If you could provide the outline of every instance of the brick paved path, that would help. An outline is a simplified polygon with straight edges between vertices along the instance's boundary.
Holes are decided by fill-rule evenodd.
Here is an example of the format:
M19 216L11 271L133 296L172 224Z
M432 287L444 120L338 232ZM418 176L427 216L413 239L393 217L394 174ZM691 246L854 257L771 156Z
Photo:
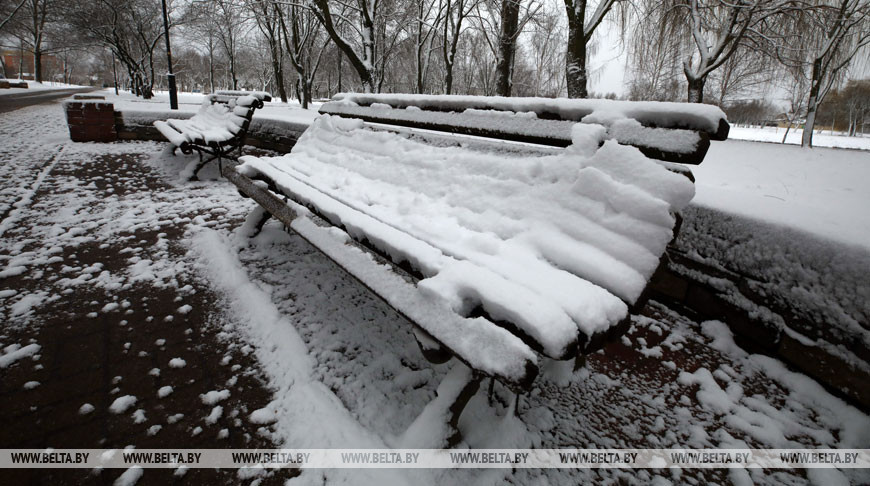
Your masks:
M1 190L23 202L2 209L5 231L0 241L0 289L0 355L36 343L39 352L0 367L0 448L120 448L133 445L138 448L238 448L275 447L268 430L247 420L248 414L272 400L249 349L220 330L219 298L184 264L185 249L178 243L190 221L202 214L182 206L186 191L195 193L200 189L173 187L144 162L146 156L134 153L97 155L62 149L37 151L34 161L15 160L22 166L15 175L3 174ZM110 484L124 471L119 469L100 471L70 470L4 470L0 484ZM235 484L239 479L235 470L191 470L179 477L172 470L146 470L138 484ZM212 227L230 227L241 222L238 211L218 211L204 214ZM223 409L217 421L205 420L214 407L203 403L201 394L227 389L231 396L216 404ZM109 408L117 398L127 395L136 396L136 403L122 413L112 413ZM266 478L266 483L278 483L291 476L291 471L283 471ZM33 187L40 173L44 177L28 201L21 188ZM10 160L16 147L7 146L0 154ZM170 385L172 392L161 399L157 390ZM160 150L156 144L142 144L141 151ZM176 357L184 361L184 367L169 366ZM103 146L110 152L121 146ZM157 205L159 214L148 208Z

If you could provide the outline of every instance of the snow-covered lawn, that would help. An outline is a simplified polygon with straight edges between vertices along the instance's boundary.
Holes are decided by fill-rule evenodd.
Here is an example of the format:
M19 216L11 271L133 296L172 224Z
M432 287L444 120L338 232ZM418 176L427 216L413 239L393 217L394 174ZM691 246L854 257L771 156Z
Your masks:
M0 333L8 326L41 326L30 311L75 296L76 289L95 286L107 291L134 281L157 288L176 285L180 277L197 279L218 295L221 303L200 324L220 327L223 337L256 356L274 393L271 403L241 418L260 424L275 423L262 431L286 448L395 447L405 443L405 430L430 400L449 367L428 365L417 348L409 324L297 236L271 221L253 241L242 237L236 229L256 204L239 196L234 186L215 178L214 167L202 171L205 182L185 183L178 176L194 157L173 156L156 143L75 144L68 140L60 105L42 105L0 115L0 185L5 205L0 208L0 271L71 288L70 294L6 288L0 279ZM803 375L789 371L781 362L740 350L722 322L696 322L655 303L633 319L633 327L622 340L591 356L577 373L561 363L546 361L544 375L514 411L510 394L498 385L491 405L483 388L468 406L460 424L467 447L534 448L779 448L800 447L861 448L870 445L870 418ZM289 484L579 484L591 482L681 484L733 483L802 484L806 474L814 484L869 483L870 473L860 470L543 470L360 470L306 470ZM763 161L759 174L775 177L789 166L738 142L714 144L709 172L697 168L699 202L738 207L735 198L720 195L731 183L739 194L764 197L773 187L751 187L756 175L745 157ZM166 187L153 192L117 193L99 200L70 173L55 174L56 165L94 164L101 153L146 153L136 164ZM55 256L95 238L131 246L130 258L117 273L71 266L61 275L49 270ZM797 204L832 203L848 191L837 186L866 174L859 159L841 165L841 151L830 151L830 164L845 167L839 174L822 180L822 160L805 160L806 175L784 180L790 192L799 181L829 181L827 190L804 182ZM154 250L161 258L138 258L142 243L123 240L127 232L144 228L159 234ZM221 391L200 397L202 425L220 415ZM32 195L51 180L69 190L33 203ZM24 343L1 343L9 353L38 352ZM159 236L169 226L185 228L175 240ZM128 439L131 446L147 437L148 425ZM240 481L258 472L240 471ZM728 166L744 167L729 176ZM129 327L146 326L145 322L128 322ZM34 168L34 159L51 161ZM771 209L771 219L786 220ZM300 110L285 106L290 117Z
M26 93L36 91L59 90L79 88L82 88L83 86L47 81L40 83L34 82L36 81L25 80L29 88L16 88L0 89L0 97L12 94ZM11 82L19 82L22 80L14 79L7 79Z
M870 151L823 148L804 149L798 146L729 140L724 142L713 142L703 164L692 169L696 177L696 194L693 204L708 207L805 231L840 242L870 249L870 180Z
M813 146L818 147L849 148L853 149L870 150L870 135L850 137L838 132L833 134L823 128L818 127L813 136ZM781 143L786 132L786 128L770 127L742 127L732 126L729 135L728 139L777 143ZM800 145L803 132L802 128L792 128L788 133L785 144Z

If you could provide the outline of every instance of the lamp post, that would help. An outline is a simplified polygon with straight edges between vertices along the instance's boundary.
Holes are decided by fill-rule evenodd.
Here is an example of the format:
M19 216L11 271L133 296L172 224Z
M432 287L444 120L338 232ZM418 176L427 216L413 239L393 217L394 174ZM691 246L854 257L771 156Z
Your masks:
M166 0L162 0L162 9L165 34L167 60L168 66L168 80L170 99L170 106L173 111L178 109L177 91L176 89L175 76L173 73L169 33L169 28L166 4Z

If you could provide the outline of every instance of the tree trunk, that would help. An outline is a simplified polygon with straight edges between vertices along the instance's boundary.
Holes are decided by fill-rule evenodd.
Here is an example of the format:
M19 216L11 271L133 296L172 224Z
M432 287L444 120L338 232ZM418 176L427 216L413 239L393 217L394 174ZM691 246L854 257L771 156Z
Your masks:
M445 94L448 95L452 94L453 75L452 64L444 66L446 70L445 81Z
M38 45L37 47L35 47L33 52L34 64L34 80L39 83L42 83L43 79L42 74L42 53L41 49Z
M520 0L503 0L501 10L502 23L499 44L499 54L496 67L496 95L508 97L511 96L512 86L512 73L513 65L516 49L516 36L518 27Z
M815 100L813 96L811 96L806 119L802 135L801 144L802 147L812 148L813 129L814 129L816 114L817 109L815 105Z
M307 107L304 103L304 98L302 95L300 88L301 82L301 78L297 78L296 83L295 81L294 86L296 93L297 98L303 106L303 108L307 108Z
M303 97L302 104L303 109L307 109L311 101L312 97L312 89L313 79L309 78L303 81L302 92Z
M569 4L566 0L566 10L568 14L568 39L566 57L566 74L568 98L588 98L586 61L587 53L587 39L584 33L585 14L586 2L582 0L575 0Z
M338 64L338 68L337 75L338 73L337 86L337 93L342 93L342 53L341 49L337 49Z
M280 53L277 52L277 48L273 43L272 50L272 64L275 77L275 83L282 102L287 103L287 94L285 88L283 74L283 68L280 57Z
M821 59L816 59L813 64L809 96L808 95L807 116L802 135L801 146L804 147L812 148L812 140L815 121L819 100L819 95L821 87Z
M706 78L707 77L691 78L687 76L688 92L687 98L689 103L703 103L703 97Z
M424 90L423 63L423 44L422 35L423 23L422 18L418 18L417 23L415 56L416 78L416 94L423 94ZM422 17L422 13L418 12L419 17ZM422 9L422 1L420 4Z

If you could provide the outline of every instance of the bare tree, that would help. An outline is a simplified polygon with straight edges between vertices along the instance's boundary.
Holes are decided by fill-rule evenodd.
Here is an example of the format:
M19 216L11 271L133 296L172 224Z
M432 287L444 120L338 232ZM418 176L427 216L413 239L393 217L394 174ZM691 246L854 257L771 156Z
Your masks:
M718 105L726 106L731 97L756 93L770 84L776 70L772 58L754 46L740 46L735 53L722 63L720 67L711 73L706 84L711 89L707 90L709 94L705 92L705 98L715 100Z
M559 11L550 11L542 9L530 21L529 53L533 76L531 90L533 96L555 97L561 95L565 89L564 48L564 30L563 17Z
M477 6L479 0L444 0L443 9L445 18L442 29L442 38L441 49L445 72L445 94L452 94L454 75L454 67L455 59L460 37L463 32L463 24Z
M248 29L245 17L242 13L241 5L234 0L208 0L214 3L214 10L212 10L217 42L223 49L228 61L228 72L231 82L231 89L236 90L239 84L237 64L238 60L237 54L240 47L241 40Z
M185 19L184 32L189 44L205 56L208 62L208 87L210 92L214 92L216 88L216 72L218 64L219 47L218 34L217 5L213 2L192 2L187 8L184 15Z
M681 97L682 86L681 81L684 77L682 71L682 38L672 25L653 21L654 16L647 10L633 31L626 70L629 78L628 97L633 100L678 101Z
M600 0L589 16L587 10L591 3L587 0L564 0L568 21L568 37L566 55L566 74L568 97L573 98L584 98L588 97L587 48L595 31L610 12L616 7L624 28L629 3L625 0Z
M0 11L0 31L1 33L8 22L9 23L16 14L27 1L28 0L21 0L15 4L9 4ZM6 9L11 6L11 9Z
M298 74L297 89L302 107L307 109L312 97L312 86L328 42L321 34L321 26L315 15L308 9L294 5L278 8L278 18L287 53L294 68Z
M154 73L155 63L154 50L164 34L162 18L154 13L160 11L159 3L154 0L96 0L87 4L70 5L64 11L64 19L91 42L109 47L127 70L133 92L146 98L153 97Z
M789 108L787 115L787 126L782 140L782 144L786 143L787 137L789 132L796 120L804 116L804 111L809 90L809 83L801 70L793 68L787 70L789 77L787 78L789 82L787 88Z
M640 23L639 36L649 41L664 42L669 52L682 52L682 70L686 80L688 102L704 102L704 91L709 76L727 62L743 46L752 46L755 36L763 36L771 24L770 20L793 6L795 2L790 0L648 0L644 4L644 21ZM738 62L731 64L732 76L743 66ZM725 75L726 81L734 78ZM650 30L657 34L650 35Z
M778 37L772 37L776 57L785 66L806 80L808 87L806 102L806 118L801 144L805 147L812 147L812 140L818 108L831 89L843 81L853 60L870 42L870 0L817 0L806 8L796 11L785 17Z
M433 42L436 38L437 31L443 19L443 3L437 0L416 0L415 9L416 17L413 22L414 26L414 55L416 80L416 93L425 93L425 82L433 50Z
M12 22L15 36L20 40L33 55L33 77L36 82L43 82L43 70L42 59L45 52L45 45L47 30L50 25L51 18L56 12L58 5L58 0L26 0L22 9Z
M287 102L287 95L284 83L282 35L280 21L280 8L277 2L270 0L247 0L248 7L254 14L255 20L267 44L270 57L270 63L272 70L276 87L282 102Z
M358 75L364 92L375 92L376 84L375 74L376 56L375 41L376 37L375 22L378 18L379 0L357 0L355 4L347 3L341 4L339 10L333 10L329 0L311 0L307 5L326 30L331 39L347 58ZM355 35L356 41L346 38L343 34L344 30L339 28L340 24L348 26L350 31Z
M512 89L512 73L516 51L516 41L520 31L519 24L520 0L502 0L501 5L501 31L499 37L499 48L496 69L497 74L496 81L496 94L500 96L510 96Z

